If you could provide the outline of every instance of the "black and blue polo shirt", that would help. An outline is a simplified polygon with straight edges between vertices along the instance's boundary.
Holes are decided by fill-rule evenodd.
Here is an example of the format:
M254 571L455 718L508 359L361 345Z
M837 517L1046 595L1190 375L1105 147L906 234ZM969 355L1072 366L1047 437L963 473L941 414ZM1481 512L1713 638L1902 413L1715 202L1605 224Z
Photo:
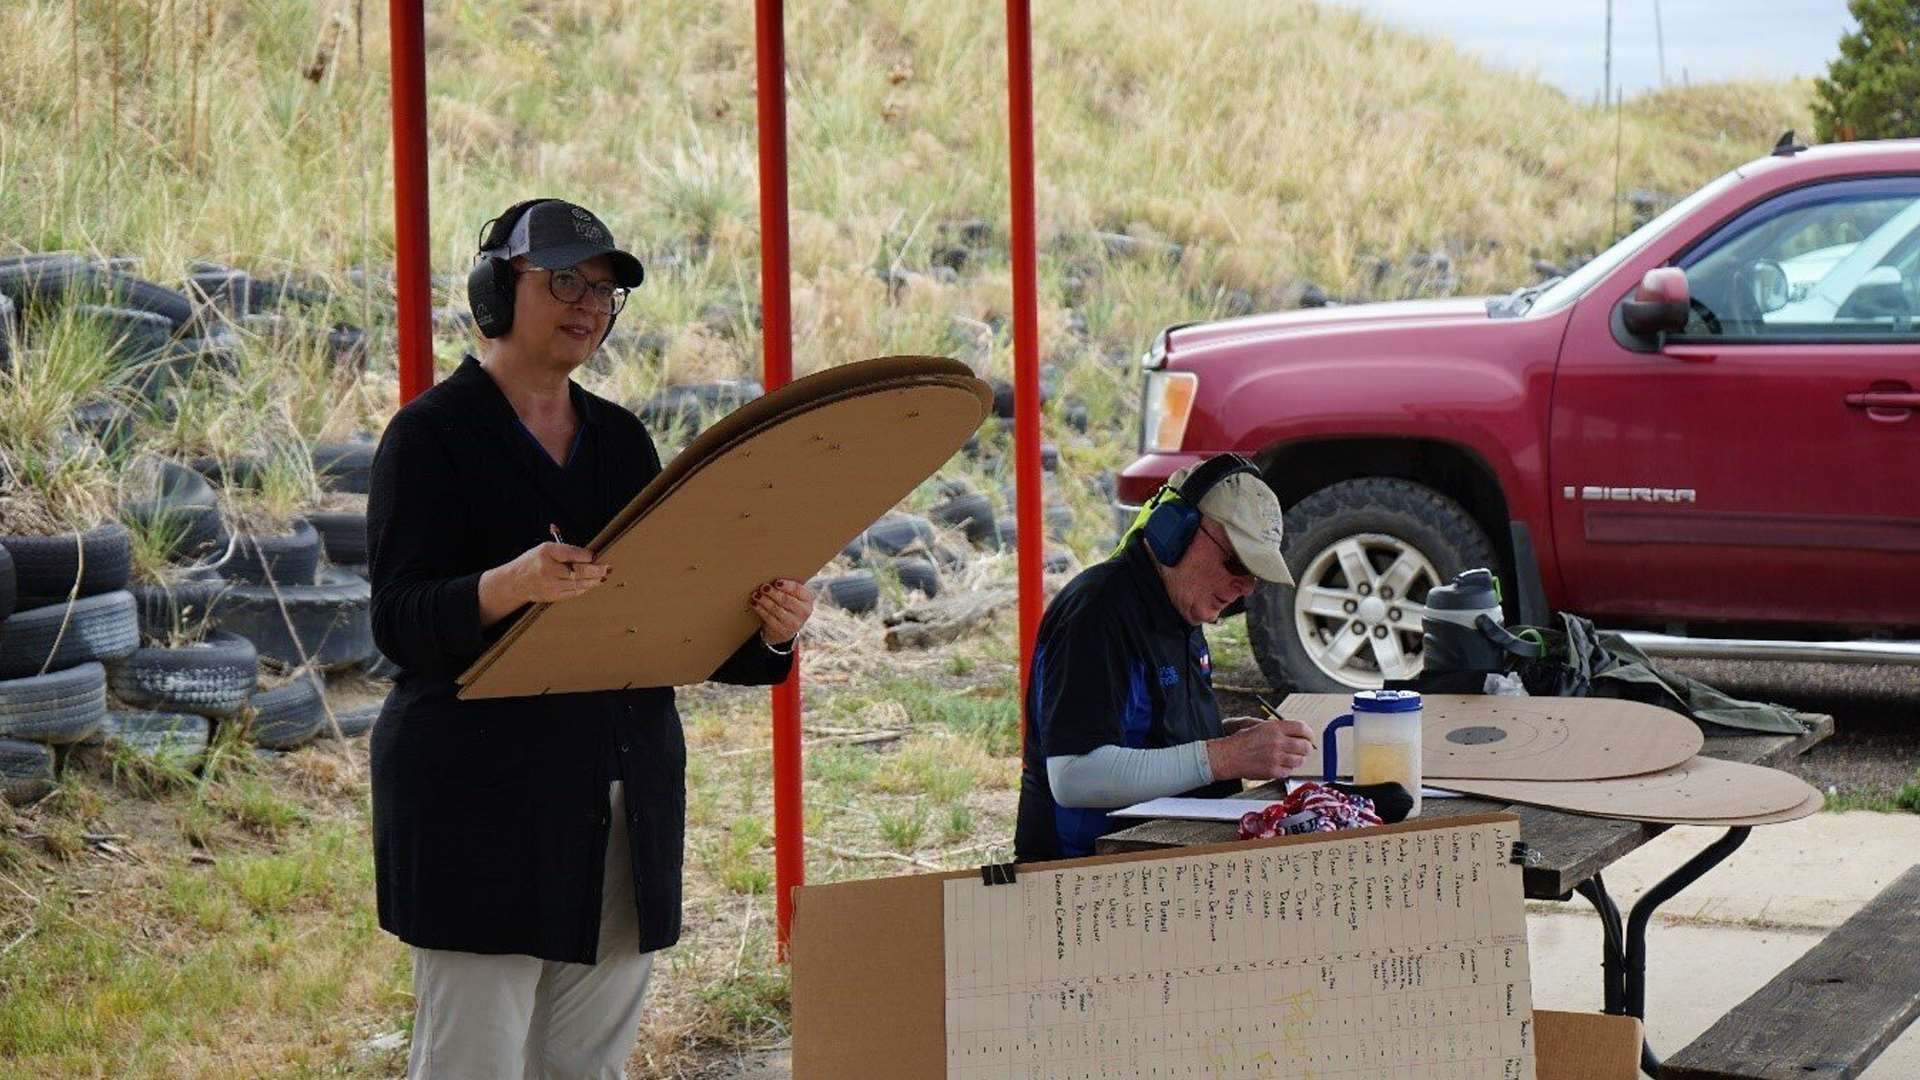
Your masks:
M1052 798L1046 765L1048 757L1085 754L1107 744L1154 750L1222 736L1222 724L1211 682L1211 660L1203 631L1177 614L1144 541L1135 537L1120 554L1081 573L1049 604L1038 630L1025 710L1027 733L1015 843L1016 859L1023 862L1090 855L1096 838L1125 825L1111 820L1104 810L1061 807ZM1240 793L1240 781L1227 779L1183 794L1190 796L1223 797Z

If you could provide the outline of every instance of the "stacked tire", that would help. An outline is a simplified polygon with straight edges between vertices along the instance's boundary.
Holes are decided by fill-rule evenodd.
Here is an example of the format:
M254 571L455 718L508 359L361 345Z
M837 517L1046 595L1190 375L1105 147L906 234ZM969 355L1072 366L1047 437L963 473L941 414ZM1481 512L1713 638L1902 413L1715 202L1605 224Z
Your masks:
M52 790L58 749L97 736L106 722L107 681L104 664L130 656L140 643L135 598L125 589L131 557L127 530L115 524L81 533L58 536L0 536L0 663L0 795L13 802L32 801Z
M218 557L228 548L230 537L211 484L198 472L176 462L158 462L152 496L123 503L120 513L122 520L142 533L171 562L190 563Z
M365 558L364 514L313 513L279 534L255 531L238 533L221 560L189 570L163 586L134 586L142 631L155 642L205 634L199 644L182 648L145 650L130 660L115 687L116 697L160 714L201 716L215 725L238 721L249 712L248 731L261 748L278 752L304 745L323 730L326 712L321 691L321 671L364 664L377 655L371 638L370 588L364 577L333 564L331 558ZM270 690L258 690L259 660L301 673L291 684Z
M136 589L141 619L150 636L163 638L198 623L233 633L251 642L259 656L286 668L311 667L326 669L361 664L375 654L371 631L370 588L365 578L328 565L306 584L287 582L260 584L232 580L201 570L164 588L146 587Z

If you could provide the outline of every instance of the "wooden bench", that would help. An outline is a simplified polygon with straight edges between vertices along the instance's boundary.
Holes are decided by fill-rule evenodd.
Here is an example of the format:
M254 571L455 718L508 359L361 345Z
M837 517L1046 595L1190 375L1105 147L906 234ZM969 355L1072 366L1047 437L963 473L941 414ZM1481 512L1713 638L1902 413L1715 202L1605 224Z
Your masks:
M1908 870L1816 946L1661 1066L1659 1080L1849 1080L1859 1075L1920 1013L1920 865Z

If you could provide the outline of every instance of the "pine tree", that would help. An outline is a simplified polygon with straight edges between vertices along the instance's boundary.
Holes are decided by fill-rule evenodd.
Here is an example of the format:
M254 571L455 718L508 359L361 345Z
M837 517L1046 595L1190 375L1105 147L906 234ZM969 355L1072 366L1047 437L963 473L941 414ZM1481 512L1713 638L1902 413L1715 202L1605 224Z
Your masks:
M1842 141L1920 136L1920 0L1850 0L1849 9L1860 29L1843 35L1839 43L1840 56L1830 63L1828 77L1816 80L1813 110L1820 141Z

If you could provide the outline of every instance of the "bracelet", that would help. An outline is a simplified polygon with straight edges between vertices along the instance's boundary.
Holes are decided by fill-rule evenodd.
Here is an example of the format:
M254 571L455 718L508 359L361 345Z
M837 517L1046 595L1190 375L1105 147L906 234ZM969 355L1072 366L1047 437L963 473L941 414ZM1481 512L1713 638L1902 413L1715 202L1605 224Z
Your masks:
M774 644L761 635L762 645L776 655L783 656L791 655L797 641L797 637L791 640L783 647Z

